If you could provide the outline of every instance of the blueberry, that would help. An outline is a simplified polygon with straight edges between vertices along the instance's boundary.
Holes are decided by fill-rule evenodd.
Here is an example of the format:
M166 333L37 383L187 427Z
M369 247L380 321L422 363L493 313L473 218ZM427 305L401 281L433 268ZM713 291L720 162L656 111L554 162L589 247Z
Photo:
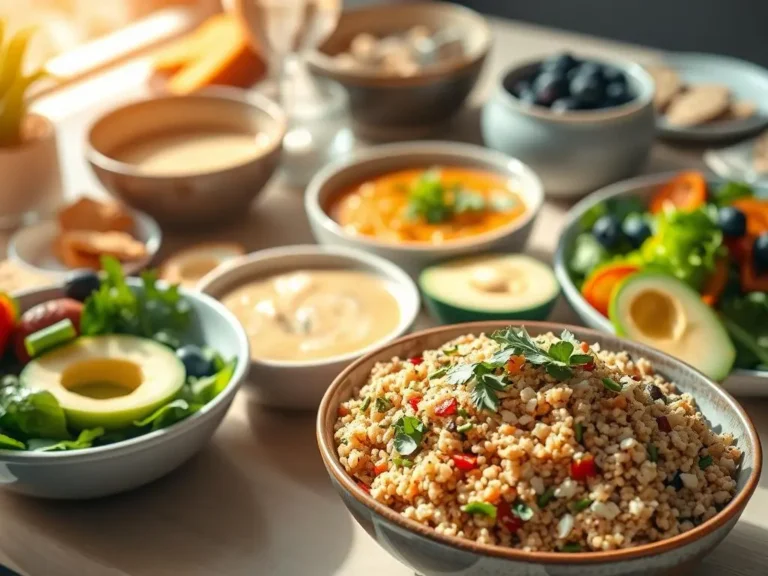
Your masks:
M89 271L84 271L80 272L75 272L70 275L67 280L64 287L65 295L69 298L83 302L95 291L99 290L100 284L100 278L95 272Z
M551 56L542 62L541 66L541 70L546 72L551 71L559 71L564 73L579 65L579 61L570 54L568 53L562 53Z
M599 243L608 249L613 248L618 242L620 238L620 226L618 221L613 215L604 215L596 221L592 229L592 234Z
M520 102L526 105L534 105L536 102L536 94L532 89L528 88L528 89L524 91L517 95Z
M604 70L603 66L595 62L585 62L578 67L578 75L585 76L593 76L597 78L601 81L604 81Z
M652 233L649 225L643 217L637 214L632 214L625 219L622 225L622 231L634 248L639 248L647 238L651 236Z
M556 112L562 113L579 109L579 103L576 99L569 97L561 98L557 100L552 104L551 109Z
M605 93L607 104L611 106L617 106L622 105L630 101L632 97L628 87L625 83L613 82L606 86Z
M595 107L604 100L605 87L602 79L595 75L585 74L578 74L570 83L570 90L571 96L577 99L582 106L589 108Z
M522 94L531 90L531 82L528 80L521 80L515 84L512 90L513 95L518 97Z
M604 80L608 83L616 83L621 84L625 86L627 85L627 79L624 73L620 70L612 66L604 66L602 72Z
M744 236L747 230L747 222L745 214L740 210L732 206L724 206L718 210L717 219L719 227L726 237L737 238Z
M201 378L210 375L214 373L214 367L211 358L202 351L199 347L192 345L185 345L177 350L176 354L183 364L185 368L187 377Z
M568 83L564 75L556 72L544 72L534 82L534 90L536 98L536 104L548 107L557 100L568 95Z
M768 272L768 232L764 232L755 239L753 246L753 261L755 269L759 273L763 273Z

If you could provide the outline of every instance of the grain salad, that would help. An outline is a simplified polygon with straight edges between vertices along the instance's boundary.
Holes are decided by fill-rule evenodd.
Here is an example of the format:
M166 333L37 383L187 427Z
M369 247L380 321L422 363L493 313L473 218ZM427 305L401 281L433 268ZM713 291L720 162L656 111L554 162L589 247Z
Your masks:
M735 475L742 455L730 435L712 432L690 394L679 394L673 385L655 373L650 362L579 341L569 331L532 338L524 329L510 328L488 335L465 335L412 359L394 359L375 365L366 383L340 406L333 434L341 465L371 497L406 517L434 529L439 533L483 543L536 551L582 552L621 549L673 537L714 516L736 493Z

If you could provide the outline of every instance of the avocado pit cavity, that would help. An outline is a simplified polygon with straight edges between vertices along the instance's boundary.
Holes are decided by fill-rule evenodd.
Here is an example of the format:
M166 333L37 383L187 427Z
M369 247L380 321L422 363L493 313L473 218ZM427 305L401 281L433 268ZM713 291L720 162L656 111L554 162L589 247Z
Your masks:
M63 372L61 376L61 386L71 392L91 399L102 400L127 396L136 390L143 382L142 368L136 363L124 359L102 358L93 358L70 364Z
M510 266L502 266L478 265L473 268L471 272L469 282L476 289L482 292L493 293L521 294L525 292L527 286L526 275L519 270Z
M672 296L653 289L647 289L638 293L631 302L629 310L631 319L640 333L647 338L658 341L663 340L678 340L684 333L687 322L682 306Z

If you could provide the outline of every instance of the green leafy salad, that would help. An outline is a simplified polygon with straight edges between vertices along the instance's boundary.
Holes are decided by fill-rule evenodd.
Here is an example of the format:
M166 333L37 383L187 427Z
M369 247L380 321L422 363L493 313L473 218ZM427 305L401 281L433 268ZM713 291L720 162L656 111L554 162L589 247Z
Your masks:
M79 450L118 442L171 426L197 412L225 389L234 374L236 359L224 359L217 351L183 341L193 320L193 311L176 286L160 287L153 272L144 272L141 277L142 289L132 289L124 279L120 265L116 260L105 258L102 263L103 277L89 272L75 276L65 286L65 296L34 306L19 316L13 298L4 295L0 299L0 344L3 356L0 384L0 449L39 451Z

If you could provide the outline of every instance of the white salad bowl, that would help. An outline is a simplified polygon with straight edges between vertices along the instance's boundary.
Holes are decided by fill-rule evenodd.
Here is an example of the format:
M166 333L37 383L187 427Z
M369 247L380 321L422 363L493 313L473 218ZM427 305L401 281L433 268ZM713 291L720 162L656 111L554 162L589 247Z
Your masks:
M648 202L655 189L675 176L677 172L667 173L638 177L614 184L591 194L576 204L569 212L567 222L560 236L554 259L555 274L567 301L586 326L606 332L613 333L614 329L610 320L602 315L587 302L571 278L568 268L568 261L573 250L574 242L580 231L580 222L583 215L595 206L613 198L635 197ZM737 396L768 396L768 371L762 370L734 369L721 385L730 393ZM714 179L709 181L709 186L723 182ZM761 192L762 197L766 192Z
M224 417L237 391L247 374L249 352L248 341L244 331L233 315L222 305L206 295L183 289L179 291L191 306L193 319L189 328L182 336L183 341L211 346L227 359L235 358L237 363L234 374L225 389L197 412L184 420L168 427L117 443L79 450L56 452L33 452L0 450L0 486L11 491L35 497L58 499L88 499L106 496L133 489L160 478L178 467L201 449L209 440ZM38 304L64 296L63 290L57 287L26 291L14 295L22 312ZM127 279L132 288L139 289L140 283L137 279Z
M414 322L420 310L419 292L415 284L405 272L390 262L376 256L352 249L309 245L299 245L262 250L231 261L219 267L203 278L198 285L199 290L215 298L219 299L245 283L276 274L309 269L330 269L353 270L374 274L386 282L387 288L396 299L400 309L400 317L397 327L385 338L357 351L324 359L304 361L282 361L251 358L251 376L258 402L273 407L306 410L316 410L331 381L353 360L406 333Z

